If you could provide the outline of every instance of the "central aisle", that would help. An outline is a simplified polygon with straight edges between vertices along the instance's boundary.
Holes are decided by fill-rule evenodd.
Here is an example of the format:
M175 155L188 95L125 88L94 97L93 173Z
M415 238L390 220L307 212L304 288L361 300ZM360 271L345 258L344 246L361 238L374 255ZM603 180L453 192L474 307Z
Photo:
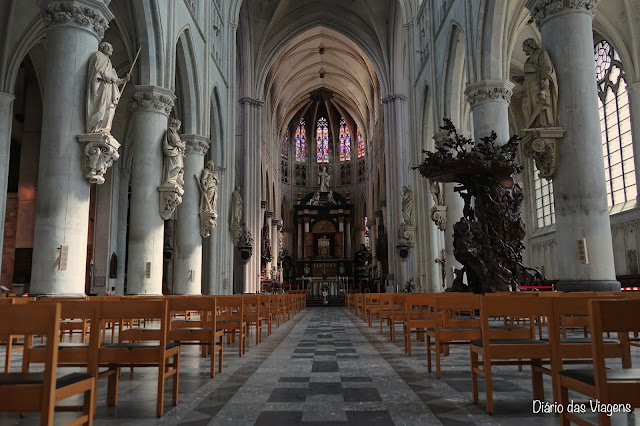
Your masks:
M206 418L194 419L194 413L214 415L210 420L211 425L240 424L277 425L326 423L380 425L407 424L440 424L436 417L360 331L364 324L344 308L308 308L282 326L261 344L248 351L242 366L209 393L198 393L192 401L182 400L180 405L170 412L169 416L183 424L207 424ZM397 353L395 345L388 344ZM395 354L408 358L404 353ZM425 375L426 382L432 380Z

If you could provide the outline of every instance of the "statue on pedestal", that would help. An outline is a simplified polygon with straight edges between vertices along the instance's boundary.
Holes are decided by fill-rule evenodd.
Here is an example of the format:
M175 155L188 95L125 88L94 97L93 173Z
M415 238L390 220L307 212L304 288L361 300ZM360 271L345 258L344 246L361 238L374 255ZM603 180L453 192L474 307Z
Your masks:
M318 175L319 176L320 186L320 192L328 192L329 190L331 177L327 171L327 167L323 166Z
M118 86L130 80L130 73L123 78L119 78L116 71L111 64L110 57L113 52L113 48L111 44L103 41L99 46L99 51L94 53L89 60L87 78L87 99L86 122L86 133L92 133L101 132L110 133L115 110L119 102L121 93Z
M242 217L243 203L241 192L242 185L238 185L235 189L232 194L231 219L231 225L240 225Z
M548 52L540 47L534 39L530 38L523 41L523 49L528 57L524 66L524 76L520 79L523 86L522 111L525 121L525 128L554 127L557 123L557 106L558 94L557 77Z
M160 201L160 214L163 219L168 220L177 206L182 202L184 179L184 156L186 145L180 138L178 131L182 122L176 119L171 119L171 123L165 135L163 143L164 164L163 167L163 182L158 189L161 194Z
M407 186L403 186L402 191L402 213L403 219L406 225L412 224L413 208L413 194L411 190Z
M202 236L206 238L210 236L212 227L213 229L216 225L216 220L218 215L216 209L218 179L214 173L215 167L213 161L209 160L206 167L203 170L199 179L194 175L201 193L199 209L201 233Z

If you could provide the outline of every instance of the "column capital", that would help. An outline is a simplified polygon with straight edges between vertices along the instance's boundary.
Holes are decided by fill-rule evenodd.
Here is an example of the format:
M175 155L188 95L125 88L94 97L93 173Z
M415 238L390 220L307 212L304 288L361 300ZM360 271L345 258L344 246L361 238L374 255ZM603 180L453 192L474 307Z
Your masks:
M158 112L168 116L173 108L176 97L174 93L167 89L157 86L136 85L131 106L132 111L141 111L145 110L151 112Z
M204 136L195 134L184 134L180 135L181 139L185 142L185 155L191 155L189 154L205 156L210 146L210 142L208 138Z
M408 98L405 95L401 94L392 94L382 99L382 103L384 104L393 102L397 101L406 102Z
M87 30L96 34L101 41L104 36L104 33L109 26L108 22L112 20L114 16L108 8L108 3L101 0L42 0L38 2L38 6L42 9L41 14L43 20L48 27L52 27L56 25L74 25L82 29Z
M489 102L503 102L510 103L513 88L515 87L515 84L507 80L484 80L474 83L467 84L465 91L465 94L472 109L477 105Z
M252 106L257 108L261 108L264 106L264 102L257 99L255 99L248 97L242 97L239 102L242 106L247 105Z
M260 203L261 209L267 210L266 209L268 204L267 201L263 200L262 199Z
M268 219L270 219L274 218L274 212L270 211L266 211L265 213L265 217Z
M273 218L275 219L272 219L271 224L273 226L280 227L280 221L281 220Z
M540 29L548 19L560 13L569 12L586 12L593 18L595 14L598 0L527 0L525 5L530 11L531 15L536 22L537 25Z
M10 104L15 98L16 97L12 94L11 93L5 92L0 91L0 103L5 103Z

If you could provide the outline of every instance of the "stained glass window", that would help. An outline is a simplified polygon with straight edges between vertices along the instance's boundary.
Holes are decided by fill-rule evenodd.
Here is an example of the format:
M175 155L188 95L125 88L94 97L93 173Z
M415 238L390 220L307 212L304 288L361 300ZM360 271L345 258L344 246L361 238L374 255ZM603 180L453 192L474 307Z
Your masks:
M358 126L357 131L357 157L360 158L364 157L365 153L365 142L360 129Z
M284 159L288 159L289 138L288 129L286 129L283 136L282 140L281 151L281 157Z
M596 74L599 100L599 115L600 121L608 205L613 206L636 198L637 194L631 130L630 114L626 86L626 76L619 56L611 44L603 40L596 44L594 49Z
M306 162L306 132L304 119L301 119L296 131L295 141L296 143L296 162Z
M341 118L340 123L339 137L340 147L340 162L347 161L351 161L351 140L350 133L345 122L343 118Z
M555 222L555 212L553 186L552 182L545 179L541 179L537 171L534 171L534 187L537 228L540 228L551 225ZM531 163L533 168L533 163Z
M323 117L318 120L317 127L316 135L317 143L317 163L329 163L329 154L328 131L328 127L327 120Z

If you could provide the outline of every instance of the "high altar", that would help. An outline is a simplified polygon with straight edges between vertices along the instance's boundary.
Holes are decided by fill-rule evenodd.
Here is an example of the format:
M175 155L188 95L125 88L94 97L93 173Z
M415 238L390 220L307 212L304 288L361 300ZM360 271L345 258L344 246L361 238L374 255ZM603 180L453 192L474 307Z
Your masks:
M295 214L297 226L296 279L300 287L311 290L312 295L320 295L325 284L330 296L337 296L340 291L345 289L349 281L348 277L353 277L353 263L351 225L351 217L353 205L341 195L335 192L315 192L301 198L295 208Z

